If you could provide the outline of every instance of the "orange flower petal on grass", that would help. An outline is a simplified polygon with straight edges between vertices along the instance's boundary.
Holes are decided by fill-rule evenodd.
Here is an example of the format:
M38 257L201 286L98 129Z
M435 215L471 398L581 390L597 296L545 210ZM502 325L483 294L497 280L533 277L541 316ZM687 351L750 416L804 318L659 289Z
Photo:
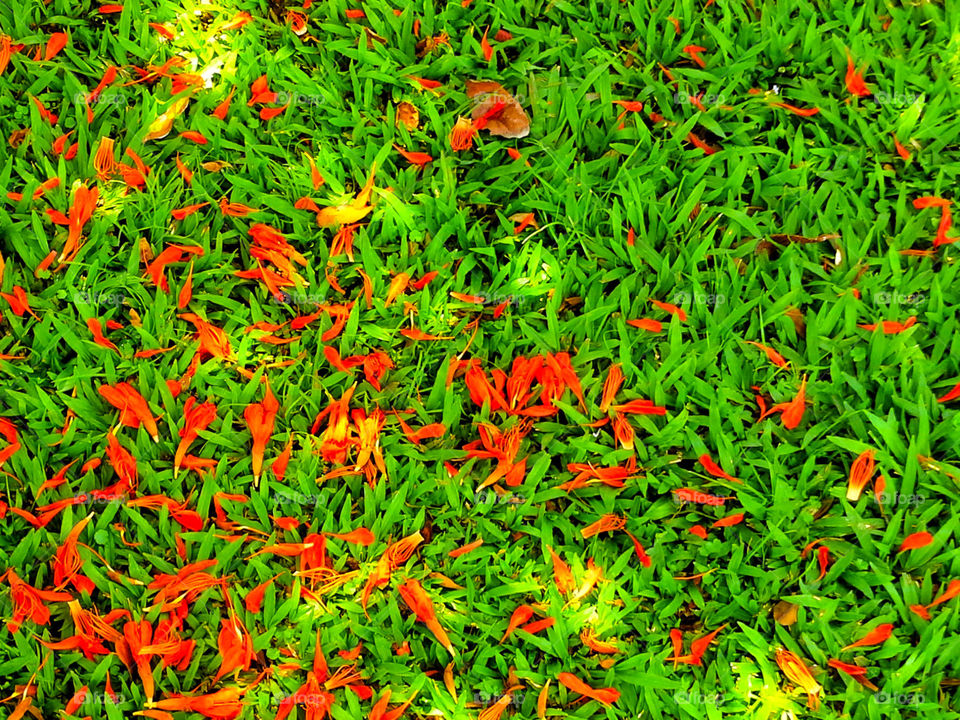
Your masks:
M699 462L709 474L715 477L726 479L733 482L742 483L739 479L728 474L716 463L712 459L709 454L703 454L698 459Z
M556 622L556 619L552 617L549 617L526 624L519 628L519 630L530 634L535 634L543 630L554 626Z
M687 322L687 316L685 311L678 306L673 304L651 299L650 302L660 309L678 317L683 322Z
M189 304L192 298L193 265L192 261L189 267L189 269L187 278L186 278L178 296L178 309L184 310Z
M875 451L871 448L862 453L856 458L851 466L849 476L846 497L848 501L855 502L860 498L863 490L872 479L875 464L874 459Z
M601 654L616 654L624 651L619 646L612 642L606 642L598 640L594 631L592 628L586 628L580 632L580 639L583 644L592 651Z
M929 532L921 531L910 535L905 538L897 554L910 550L920 549L933 543L934 538Z
M408 162L422 169L427 164L433 161L433 157L427 153L419 152L410 152L395 144L394 147Z
M478 539L453 550L448 553L448 556L452 558L457 558L474 550L483 545L483 538L478 538Z
M276 577L267 580L249 591L244 598L244 604L248 612L255 614L260 612L266 590L272 585Z
M93 341L100 346L115 351L119 356L120 352L118 347L104 336L103 331L103 327L101 321L95 318L89 318L86 322L87 326L93 337Z
M553 564L555 585L561 594L566 594L572 591L576 586L572 573L569 567L555 552L552 548L548 546L548 550L551 556Z
M795 429L800 423L804 413L806 401L806 374L804 376L799 389L793 400L785 403L778 403L761 415L761 419L775 412L782 412L781 418L784 426L789 429Z
M197 713L213 720L232 720L240 715L244 708L240 691L235 688L223 688L215 692L203 695L193 695L189 696L175 695L169 698L155 702L147 702L144 706L149 710L157 709L165 711Z
M249 404L244 411L244 417L253 440L253 445L251 453L252 467L255 483L259 483L262 470L265 448L273 433L275 417L280 406L270 389L269 382L267 382L264 398L261 402Z
M858 72L855 67L854 60L848 51L847 56L847 69L845 77L845 84L848 91L853 95L859 97L865 97L869 96L873 93L866 84L863 77L862 72Z
M181 439L174 456L174 474L176 478L185 455L191 443L199 437L199 432L206 430L216 417L216 406L212 403L197 403L194 397L189 397L185 405L183 413L184 417L184 424L178 433Z
M741 523L744 519L745 515L744 513L736 513L718 520L710 526L714 528L730 527Z
M355 530L345 533L323 533L329 536L347 542L365 547L375 543L375 536L370 530L364 527L360 527Z
M234 85L226 98L211 112L211 116L221 120L225 120L227 114L233 97L237 88Z
M829 659L827 665L846 674L865 687L873 691L877 691L878 687L866 679L867 668L856 665L845 663L836 659Z
M784 109L796 115L804 117L810 117L819 113L820 111L819 107L802 108L783 102L776 102L772 104L776 107Z
M887 623L879 625L859 640L843 648L844 651L850 649L860 647L864 647L882 644L890 637L895 625Z
M662 332L663 324L657 320L645 318L635 319L625 321L627 325L656 334Z
M896 135L894 133L893 137L895 149L897 153L902 159L906 161L911 159L911 154L899 141Z
M399 589L400 594L405 603L416 616L419 621L424 623L444 648L452 655L457 655L446 632L437 620L432 602L418 581L409 578Z
M534 608L528 605L521 605L513 612L508 623L507 629L499 642L501 644L519 627L527 623L534 616Z
M207 138L201 133L197 131L185 131L180 133L180 137L182 137L195 143L203 145L207 144L208 142Z
M488 63L491 59L494 51L487 38L489 29L489 26L484 32L480 43L482 55Z
M902 333L917 323L917 316L912 316L903 322L895 321L883 321L878 324L874 323L866 324L858 324L859 328L873 332L879 328L881 328L884 334L890 335Z
M291 102L289 101L282 106L271 108L262 107L259 114L262 121L266 121L270 120L284 113L288 108Z
M559 682L567 688L572 691L590 698L608 707L616 703L620 696L620 692L613 688L605 688L595 689L571 673L563 672L558 675Z
M209 202L204 202L202 203L185 206L181 208L172 210L171 213L172 217L177 220L182 220L205 206L209 205Z
M614 514L606 514L598 520L581 530L581 534L584 539L588 539L602 532L611 532L623 529L626 525L626 518L621 517Z
M771 363L778 367L787 367L788 363L781 355L771 348L760 343L752 341L743 341L756 347L764 352Z

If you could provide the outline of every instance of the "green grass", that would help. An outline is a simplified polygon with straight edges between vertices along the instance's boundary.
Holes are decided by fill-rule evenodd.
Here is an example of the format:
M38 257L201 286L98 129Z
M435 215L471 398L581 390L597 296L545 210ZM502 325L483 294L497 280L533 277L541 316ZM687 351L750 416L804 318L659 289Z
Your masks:
M899 251L932 248L941 211L912 206L920 196L952 197L960 161L958 14L950 4L812 3L796 0L767 4L507 2L415 3L316 1L301 39L261 1L125 0L123 13L100 16L91 0L29 1L0 10L0 33L25 46L0 76L0 186L24 199L0 198L1 291L24 287L36 319L0 301L0 353L24 358L0 361L0 416L16 426L22 446L1 466L3 503L26 512L118 481L105 452L110 430L137 461L140 495L167 495L205 518L201 531L184 530L169 513L118 502L70 506L41 529L9 510L0 524L1 565L35 587L54 590L53 555L75 524L92 512L78 551L97 589L88 597L68 588L84 608L160 622L151 579L181 569L177 536L190 563L212 558L257 653L248 670L218 680L220 622L229 608L220 589L207 589L191 603L180 634L197 645L185 670L154 668L156 698L246 687L266 668L275 668L245 695L244 718L274 718L278 701L305 683L319 635L331 671L347 663L336 655L364 642L357 666L374 698L336 688L332 719L362 718L388 687L393 707L418 693L406 717L472 718L504 693L511 671L521 686L502 717L533 718L546 680L548 718L880 717L956 718L960 622L955 599L931 609L929 623L911 612L959 578L960 401L938 402L960 379L958 249L946 244L924 258ZM53 602L49 624L0 629L0 698L10 714L28 683L45 718L59 713L83 684L96 694L77 716L124 718L146 707L143 680L117 657L43 648L76 633L66 603ZM508 501L476 492L496 463L463 458L484 422L506 431L520 419L472 402L463 376L445 386L451 356L509 373L515 358L567 352L587 400L584 409L569 389L519 444L527 471ZM353 446L346 466L324 462L313 418L357 382L349 408L387 412L379 440L386 471L371 488L360 474L323 478L357 462ZM520 99L532 122L529 137L511 141L478 132L471 150L453 153L446 139L458 116L470 116L467 79L496 80ZM332 568L357 574L313 603L302 594L297 558L254 553L264 545L362 527L377 536L369 548L328 539ZM255 266L248 229L256 222L276 227L308 262L293 306L276 303L262 283L233 275ZM306 195L325 207L353 198L376 163L374 208L356 231L354 260L329 254L334 232L293 204ZM194 74L218 66L164 139L145 141L149 127L171 104L171 79L135 84L134 67L159 66L178 56ZM612 362L626 375L616 402L645 397L668 409L664 416L630 416L637 446L625 450L607 427L591 428ZM51 223L45 208L67 213L78 183L97 184L101 197L74 260L34 274L44 257L63 249L68 229ZM207 477L172 469L186 399L216 403L217 418L191 445L190 453L217 462ZM192 312L227 332L237 361L205 360L176 398L165 381L184 379L196 349L194 327L177 313ZM123 425L97 389L120 381L136 386L158 418L160 440ZM260 484L254 482L245 407L263 399L265 377L280 404ZM358 297L341 334L325 343L329 313L273 346L244 330L258 321L279 324ZM151 170L141 191L97 178L92 161L101 137L113 137L119 162L130 147ZM388 544L419 531L426 540L362 611L359 595ZM458 654L452 658L401 601L397 589L408 577L421 580ZM641 470L619 490L598 485L565 493L569 464L625 465L632 456ZM856 504L845 499L850 464L871 447L893 500L880 510L870 485ZM781 646L803 658L825 690L814 712L773 660ZM383 351L392 361L378 392L358 367L350 377L326 361L326 344L345 357ZM171 244L200 246L204 253L167 266L168 294L144 277L143 243L156 255ZM551 546L581 582L591 557L604 574L594 591L572 602L554 584ZM686 643L724 625L699 667L671 663L670 629L682 628ZM248 103L251 83L266 73L271 90L296 95L286 112L267 122ZM792 400L805 376L808 399L800 426L787 430L777 414L758 422L755 385L769 406ZM653 559L645 569L623 531L583 539L579 531L605 514L619 514ZM548 630L498 641L521 603L557 620ZM622 694L609 709L557 683L563 671ZM678 505L672 492L683 487L734 498L723 507ZM120 69L88 124L82 100L112 64ZM875 95L856 99L844 87L848 49ZM415 280L432 270L437 278L385 305L388 286L400 272ZM868 666L874 693L826 665L831 657ZM414 428L443 422L445 436L413 445L391 410ZM840 652L882 622L896 627L882 646ZM578 636L586 627L623 648L616 656L589 652ZM93 344L87 318L123 323L107 335L120 353ZM60 30L71 40L52 61L33 61L35 49ZM234 532L214 525L216 493L246 495L247 503L223 502ZM276 575L258 614L244 609L245 593ZM831 564L824 579L805 545L825 537ZM394 121L401 100L417 106L421 125L411 132ZM416 20L422 37L449 33L449 43L417 58ZM79 151L69 162L50 153L53 141L68 130ZM743 484L710 477L696 459L705 452ZM857 326L912 317L916 325L891 335ZM222 197L262 210L248 217L226 217L217 206ZM772 608L783 600L799 606L795 624L778 625ZM898 555L904 537L926 529L932 545ZM283 483L268 469L290 440L293 450ZM434 157L422 171L401 158L393 144ZM66 483L35 498L41 484L73 460ZM15 605L6 579L0 591L0 619L11 620ZM745 340L770 345L790 364L780 369ZM411 342L398 331L412 326L448 340ZM192 301L184 312L176 304L192 260ZM626 325L638 317L664 321L660 335ZM651 299L682 305L686 323L652 306ZM241 10L254 16L241 30L217 32ZM211 204L178 222L170 211L203 201ZM530 212L538 223L515 235L514 215ZM306 152L313 156L326 184L314 191ZM643 101L644 111L623 116L615 100ZM772 104L779 101L821 112L802 118ZM236 86L225 122L209 116ZM742 524L710 530L713 521L738 511ZM61 117L55 128L42 118L32 96ZM448 552L479 537L484 545L456 559ZM163 43L150 23L168 23L178 37ZM837 238L782 245L779 234ZM691 131L718 150L707 156L686 139ZM296 517L300 528L283 532L270 516ZM487 27L495 55L485 63L479 41ZM36 186L54 176L60 185L32 201ZM196 174L188 187L176 168L176 155ZM108 671L119 706L101 699ZM444 685L443 670L451 661L457 700ZM371 279L374 300L367 309L360 270ZM450 292L484 296L483 307L455 299ZM702 70L682 50L704 46ZM205 134L205 146L177 136L187 129ZM894 135L913 154L906 162L894 152ZM171 347L165 354L135 359L138 350ZM410 75L444 83L427 92ZM218 173L200 169L211 160L230 163ZM688 532L697 523L709 529L706 541ZM686 99L703 92L703 112Z

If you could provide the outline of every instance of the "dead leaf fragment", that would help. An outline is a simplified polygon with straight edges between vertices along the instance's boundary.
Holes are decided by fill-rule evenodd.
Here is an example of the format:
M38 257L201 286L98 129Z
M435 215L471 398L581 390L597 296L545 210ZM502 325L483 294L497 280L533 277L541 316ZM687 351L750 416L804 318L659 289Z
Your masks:
M773 608L773 615L775 620L780 624L784 626L790 626L797 622L798 616L798 605L782 600Z
M161 139L167 136L172 128L175 119L183 113L189 102L191 96L187 95L174 101L168 109L154 120L148 128L148 133L144 139L147 141L157 139Z
M466 93L469 98L479 100L472 110L471 116L474 121L487 115L499 103L503 103L503 108L486 119L485 129L495 136L510 138L523 138L529 134L530 126L529 118L518 101L498 83L490 81L468 81L466 83Z
M396 124L405 126L410 131L416 130L419 124L419 111L415 106L408 102L403 101L398 104L396 108Z
M798 335L805 336L805 332L806 330L803 312L796 307L791 305L786 309L785 313L793 322Z
M15 149L18 148L25 138L30 132L28 128L21 128L13 131L10 135L8 141L11 147Z

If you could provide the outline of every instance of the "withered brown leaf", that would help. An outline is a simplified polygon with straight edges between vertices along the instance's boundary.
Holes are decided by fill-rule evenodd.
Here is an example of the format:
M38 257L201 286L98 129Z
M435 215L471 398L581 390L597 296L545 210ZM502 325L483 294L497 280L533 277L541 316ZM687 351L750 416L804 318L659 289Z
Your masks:
M493 109L498 102L504 103L504 107L497 113L487 119L485 127L492 135L509 138L522 138L528 136L530 129L530 120L518 101L498 83L491 81L467 81L466 83L466 94L470 99L480 99L471 112L471 117L475 121Z
M409 102L403 101L397 104L396 111L396 124L403 125L410 131L416 130L419 124L419 110Z
M797 622L798 616L798 605L782 600L773 608L773 615L775 620L780 624L784 626L789 626Z

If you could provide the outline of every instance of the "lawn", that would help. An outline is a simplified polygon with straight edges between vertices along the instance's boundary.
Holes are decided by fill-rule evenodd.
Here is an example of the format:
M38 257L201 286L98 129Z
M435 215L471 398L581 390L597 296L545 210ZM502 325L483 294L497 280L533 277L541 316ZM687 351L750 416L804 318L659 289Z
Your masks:
M0 7L0 700L5 718L397 720L403 718L960 718L960 452L960 262L950 211L960 166L960 14L951 3L550 1L226 0L25 0Z

